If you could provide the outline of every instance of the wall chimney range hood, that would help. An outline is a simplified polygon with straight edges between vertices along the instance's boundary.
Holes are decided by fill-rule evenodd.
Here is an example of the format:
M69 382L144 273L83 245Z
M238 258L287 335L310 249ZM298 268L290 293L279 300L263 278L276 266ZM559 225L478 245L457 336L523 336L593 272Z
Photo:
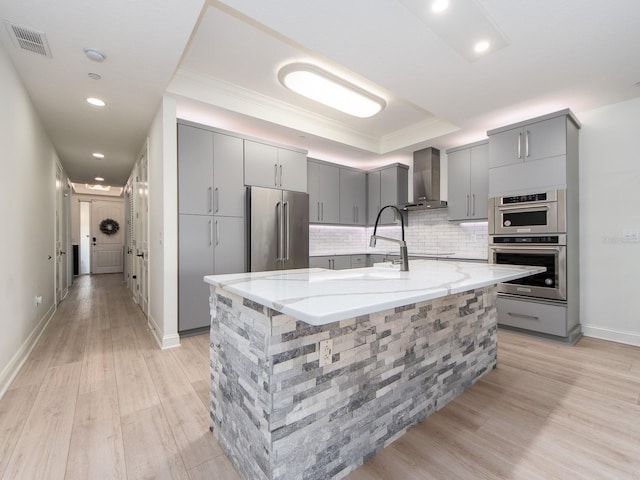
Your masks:
M413 153L413 195L414 201L400 206L403 210L408 211L447 208L447 202L440 199L440 151L432 146Z

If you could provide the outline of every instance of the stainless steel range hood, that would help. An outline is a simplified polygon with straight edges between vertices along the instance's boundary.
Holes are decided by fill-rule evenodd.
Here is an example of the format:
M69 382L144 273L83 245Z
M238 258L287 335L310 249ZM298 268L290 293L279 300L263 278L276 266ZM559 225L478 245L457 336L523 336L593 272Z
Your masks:
M440 151L432 146L413 153L413 195L414 201L400 206L403 210L420 210L446 208L448 203L440 199Z

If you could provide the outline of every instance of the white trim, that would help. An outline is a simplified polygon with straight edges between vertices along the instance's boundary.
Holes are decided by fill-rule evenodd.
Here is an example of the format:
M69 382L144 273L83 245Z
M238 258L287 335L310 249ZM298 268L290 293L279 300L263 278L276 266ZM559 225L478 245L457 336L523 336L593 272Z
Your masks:
M148 318L148 323L151 330L159 346L163 350L180 346L180 338L179 334L164 335L162 331L153 317L150 314Z
M0 400L2 398L26 361L30 355L44 331L53 317L56 311L55 305L52 305L13 357L8 364L0 374Z
M636 346L640 346L640 334L636 333L613 330L606 328L582 325L583 335L590 337Z

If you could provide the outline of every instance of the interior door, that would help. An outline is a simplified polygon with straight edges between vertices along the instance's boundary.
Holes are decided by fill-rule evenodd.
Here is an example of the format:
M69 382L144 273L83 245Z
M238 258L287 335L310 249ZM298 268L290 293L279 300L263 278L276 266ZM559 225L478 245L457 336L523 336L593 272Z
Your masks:
M64 266L63 257L65 253L63 249L63 217L62 213L63 203L63 176L59 165L56 170L56 191L55 214L55 295L56 305L63 299L63 293L66 283L64 276Z
M124 222L124 208L122 202L118 202L103 200L93 200L91 210L92 234L92 247L91 270L93 274L116 273L123 272L123 266L124 230L123 226Z
M137 179L135 191L135 204L137 209L135 222L136 242L136 300L144 313L148 315L148 217L149 213L148 202L148 164L147 153L146 149L139 161Z

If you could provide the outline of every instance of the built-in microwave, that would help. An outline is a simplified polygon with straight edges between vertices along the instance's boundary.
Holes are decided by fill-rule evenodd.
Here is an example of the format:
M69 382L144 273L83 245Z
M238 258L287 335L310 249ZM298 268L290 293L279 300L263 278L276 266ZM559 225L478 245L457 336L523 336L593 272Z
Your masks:
M566 189L522 195L489 198L489 233L499 235L504 234L508 235L521 234L556 233L566 233Z

